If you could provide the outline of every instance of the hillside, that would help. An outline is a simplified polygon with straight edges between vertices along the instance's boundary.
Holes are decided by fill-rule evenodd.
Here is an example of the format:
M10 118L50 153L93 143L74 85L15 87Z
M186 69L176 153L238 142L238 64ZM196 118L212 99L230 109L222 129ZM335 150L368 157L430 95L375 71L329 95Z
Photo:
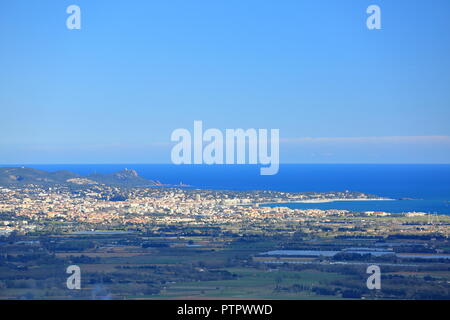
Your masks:
M91 174L85 177L69 171L64 171L48 172L41 170L25 167L0 167L0 185L4 186L13 185L27 185L31 184L40 185L57 185L65 184L70 185L75 184L79 185L100 184L112 185L133 186L152 186L160 184L152 180L148 180L139 176L136 171L127 169L118 172L107 174Z

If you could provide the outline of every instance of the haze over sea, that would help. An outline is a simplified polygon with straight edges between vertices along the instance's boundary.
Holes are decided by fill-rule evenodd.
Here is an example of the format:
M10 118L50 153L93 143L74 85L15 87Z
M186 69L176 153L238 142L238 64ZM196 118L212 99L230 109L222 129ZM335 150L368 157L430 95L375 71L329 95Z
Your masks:
M289 204L288 207L297 208L341 209L361 211L409 212L413 211L443 214L450 214L450 165L370 164L282 164L278 174L273 176L261 176L259 173L260 165L218 165L212 166L200 165L144 164L101 164L87 165L66 164L62 165L28 165L26 166L47 171L68 170L83 175L94 173L110 173L128 168L136 170L140 176L149 179L158 180L164 184L187 184L195 188L210 189L245 190L270 190L294 192L358 191L396 199L403 198L411 198L416 200L400 201L353 201L311 204L307 203Z

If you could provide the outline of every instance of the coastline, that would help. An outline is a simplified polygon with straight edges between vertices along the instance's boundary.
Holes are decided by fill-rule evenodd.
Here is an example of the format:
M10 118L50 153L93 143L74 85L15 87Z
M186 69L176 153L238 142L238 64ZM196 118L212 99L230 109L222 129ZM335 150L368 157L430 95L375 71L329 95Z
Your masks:
M398 199L384 198L369 198L365 199L355 198L353 199L328 199L306 200L291 201L271 202L265 202L251 203L251 205L263 205L278 204L282 204L309 203L328 203L346 201L398 201Z

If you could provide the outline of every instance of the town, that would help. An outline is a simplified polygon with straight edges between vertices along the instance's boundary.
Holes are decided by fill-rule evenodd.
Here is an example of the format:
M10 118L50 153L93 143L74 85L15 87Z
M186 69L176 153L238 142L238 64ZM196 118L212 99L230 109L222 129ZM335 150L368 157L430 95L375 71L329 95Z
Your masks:
M316 203L331 201L395 201L374 195L348 191L319 193L290 193L274 191L238 191L193 189L188 187L136 186L99 183L88 177L71 177L67 183L11 184L0 187L0 298L5 299L182 299L239 298L266 299L368 299L385 298L418 299L440 299L450 297L450 273L448 267L450 252L448 237L450 217L446 215L436 216L418 212L393 213L373 211L355 212L347 210L291 209L287 204L299 202ZM366 266L378 265L382 270L382 290L371 291L366 288ZM66 288L66 268L74 265L81 270L80 291ZM117 176L137 178L133 172L125 171ZM24 177L14 176L14 181L25 181Z
M86 180L72 180L75 186L53 186L49 187L34 185L23 187L0 188L0 213L3 217L0 233L7 234L14 231L22 234L44 231L51 225L53 232L69 232L116 228L123 230L155 230L160 226L168 225L199 226L219 226L223 229L234 229L238 226L246 227L242 231L246 233L260 233L271 225L283 226L285 232L294 232L297 225L310 223L323 224L336 235L346 235L346 227L354 233L354 227L360 228L362 234L370 233L375 236L386 235L395 231L406 232L415 228L405 228L405 224L394 221L410 217L425 217L424 213L406 213L390 219L368 220L355 219L351 222L352 218L363 216L390 217L391 213L370 211L359 213L346 210L292 209L283 205L267 206L265 204L351 200L383 200L383 198L356 192L303 193L287 193L271 191L231 191L199 190L184 188L132 188L99 184L85 185ZM445 225L430 225L420 226L421 233L442 233L446 231ZM347 221L345 228L341 228L343 219ZM248 224L253 225L249 230Z

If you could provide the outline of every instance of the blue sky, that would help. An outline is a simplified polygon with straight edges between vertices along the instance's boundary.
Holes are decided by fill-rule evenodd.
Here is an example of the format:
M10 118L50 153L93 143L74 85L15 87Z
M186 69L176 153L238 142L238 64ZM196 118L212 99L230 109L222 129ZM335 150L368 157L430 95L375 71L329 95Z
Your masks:
M331 0L286 0L276 1L232 0L108 1L94 0L48 1L2 0L0 7L0 163L166 163L170 161L170 133L177 128L192 128L194 120L201 120L207 128L279 128L281 137L281 162L298 163L450 163L450 2L446 0L345 1ZM373 3L382 8L382 30L369 31L366 27L366 8ZM66 8L73 3L81 7L82 30L66 29Z

